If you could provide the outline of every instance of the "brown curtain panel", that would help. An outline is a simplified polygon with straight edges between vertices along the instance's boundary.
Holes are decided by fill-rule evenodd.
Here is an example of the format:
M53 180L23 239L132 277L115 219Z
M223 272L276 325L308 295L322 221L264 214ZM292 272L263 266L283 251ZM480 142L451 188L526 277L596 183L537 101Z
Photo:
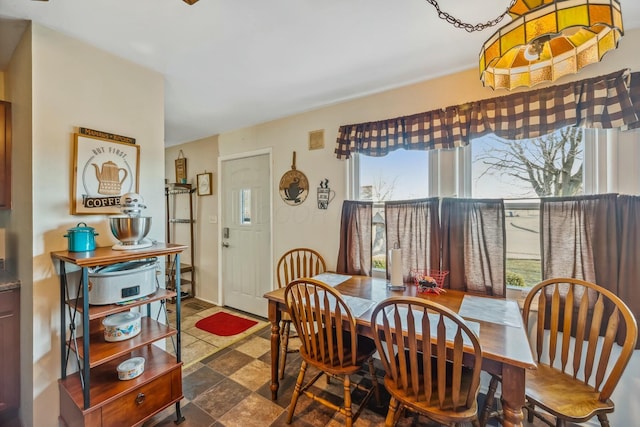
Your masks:
M597 284L618 295L618 253L617 194L603 194L602 195L582 196L559 198L542 198L541 203L540 221L541 241L542 275L543 279L562 277L568 277L580 279ZM574 309L577 314L581 293L576 293ZM610 314L613 306L609 304L605 307L606 315ZM590 295L589 302L592 307L595 303L595 295ZM601 329L601 335L606 332Z
M640 324L640 264L639 260L640 248L640 197L621 195L618 199L618 224L620 249L619 256L618 296L627 304L634 314L638 324ZM640 338L636 345L636 349L640 349Z
M385 203L385 217L387 249L393 248L397 245L402 251L403 276L405 282L409 282L411 278L410 269L419 269L423 270L432 269L440 270L439 202L439 198L430 198L407 201L393 201ZM387 278L390 278L390 269L387 269Z
M371 276L372 270L372 202L352 201L343 201L340 234L340 244L336 272L345 274Z
M559 198L542 198L541 203L540 222L541 238L542 278L567 277L576 278L595 283L608 289L617 294L618 243L617 239L616 194L602 194L604 195L582 196Z
M611 74L549 87L459 105L406 116L365 123L344 125L339 128L335 151L337 159L348 159L353 152L371 156L382 156L401 148L408 150L426 150L459 147L468 145L472 139L492 133L507 139L526 139L548 134L568 126L588 128L618 128L623 130L640 126L640 73L625 69Z
M445 287L476 293L504 297L506 292L505 262L506 258L506 240L504 203L502 199L468 199L446 198L442 201L441 215L442 251L442 269L450 272L445 283Z

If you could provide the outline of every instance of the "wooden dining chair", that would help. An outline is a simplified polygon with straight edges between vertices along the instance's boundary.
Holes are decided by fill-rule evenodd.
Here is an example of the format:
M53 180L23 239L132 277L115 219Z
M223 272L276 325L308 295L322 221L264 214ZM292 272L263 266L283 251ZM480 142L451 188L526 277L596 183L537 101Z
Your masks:
M391 396L385 426L394 426L405 409L419 413L439 423L449 426L454 426L471 421L474 426L479 426L477 401L482 361L482 351L477 337L461 317L449 309L429 300L412 297L391 297L379 303L372 313L371 322L376 346L386 373L384 384Z
M277 264L277 280L279 288L286 287L287 284L294 280L305 277L311 277L326 271L326 264L323 258L317 251L306 248L294 248L282 255ZM283 379L287 356L288 353L299 351L296 349L289 349L289 343L291 324L290 316L286 313L282 313L282 318L280 330L281 348L279 374L279 378Z
M544 281L532 288L524 302L523 317L526 328L532 331L530 339L537 365L537 370L526 371L526 408L529 422L533 421L534 416L551 426L564 427L567 422L582 423L596 416L602 427L610 427L607 415L615 410L611 396L629 361L637 341L637 325L633 314L623 301L610 291L593 283L571 278L552 278ZM538 407L555 418L555 423L539 413Z
M371 397L375 394L376 402L380 405L380 395L372 357L376 350L373 340L357 334L356 327L356 320L341 294L334 288L320 281L308 278L303 278L289 283L285 290L285 303L290 313L291 319L297 329L301 343L300 352L302 360L299 373L288 410L287 423L291 423L300 393L346 416L346 426L352 426ZM319 395L313 393L311 387L324 373L343 381L344 399L343 404L339 406ZM371 388L362 383L351 384L351 376L361 371L366 363L371 377ZM359 389L365 393L356 412L352 410L352 389ZM316 367L320 371L305 383L305 376L308 366Z

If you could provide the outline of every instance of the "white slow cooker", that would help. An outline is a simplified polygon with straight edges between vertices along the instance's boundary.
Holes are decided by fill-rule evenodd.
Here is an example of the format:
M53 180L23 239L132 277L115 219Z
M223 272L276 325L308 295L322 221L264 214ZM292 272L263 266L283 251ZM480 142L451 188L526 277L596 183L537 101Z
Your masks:
M148 260L142 260L125 262L113 264L107 266L97 267L89 270L89 304L96 305L102 305L120 303L144 297L155 292L157 288L156 277L156 270L158 263L157 258L153 258Z

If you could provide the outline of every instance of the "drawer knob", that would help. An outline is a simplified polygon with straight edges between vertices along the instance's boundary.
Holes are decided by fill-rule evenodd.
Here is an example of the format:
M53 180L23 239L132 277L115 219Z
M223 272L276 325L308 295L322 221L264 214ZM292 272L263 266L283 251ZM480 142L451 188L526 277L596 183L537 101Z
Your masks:
M144 401L146 397L144 393L138 393L138 395L136 397L135 401L137 405L141 405Z

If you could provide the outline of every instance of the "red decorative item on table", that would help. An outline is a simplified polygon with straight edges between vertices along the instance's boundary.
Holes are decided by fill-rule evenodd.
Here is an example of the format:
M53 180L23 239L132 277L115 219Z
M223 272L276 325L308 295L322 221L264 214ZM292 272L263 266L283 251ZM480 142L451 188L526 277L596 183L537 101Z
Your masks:
M411 274L416 285L419 293L434 293L438 294L446 292L446 291L443 287L444 280L449 271L445 271L430 269L412 269Z

